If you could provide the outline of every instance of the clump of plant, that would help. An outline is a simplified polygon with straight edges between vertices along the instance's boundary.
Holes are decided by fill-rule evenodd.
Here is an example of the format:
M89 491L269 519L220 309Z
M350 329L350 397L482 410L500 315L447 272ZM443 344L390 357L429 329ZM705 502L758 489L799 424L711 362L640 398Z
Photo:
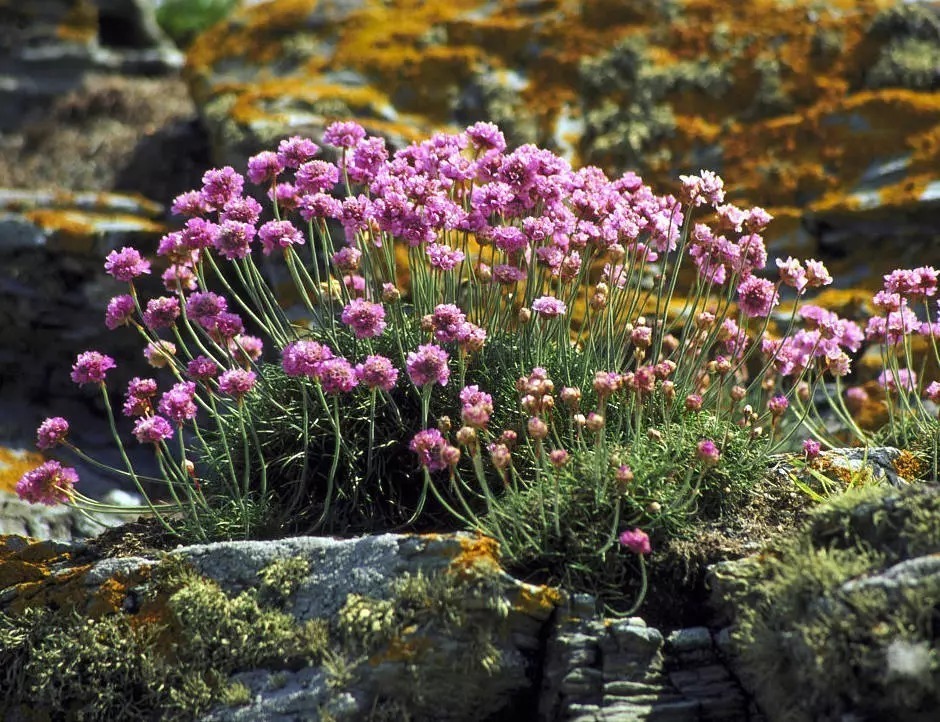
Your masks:
M928 268L897 272L887 315L863 332L856 324L802 301L807 291L833 281L822 262L776 259L776 280L769 279L762 231L772 218L765 210L726 203L722 179L709 172L681 177L681 195L658 195L631 172L612 180L594 166L575 170L554 153L528 145L509 151L497 126L482 123L393 152L354 122L337 122L322 134L338 160L323 160L316 142L295 136L249 159L247 179L230 167L208 171L200 189L180 195L172 207L186 222L159 242L166 295L142 299L134 280L153 268L133 247L111 252L104 268L128 290L110 301L104 322L139 334L154 375L133 378L121 404L137 442L153 447L166 491L163 499L146 498L146 509L168 532L198 539L268 536L303 531L350 534L400 528L471 528L495 536L514 568L616 597L626 578L644 580L650 539L682 533L698 514L721 517L757 479L768 455L823 423L810 399L833 388L836 410L846 409L838 385L864 341L883 344L887 358L906 358L907 338L921 332L906 299L922 299L929 319L938 273ZM87 511L106 508L75 491L75 471L53 460L24 476L17 491L30 501L72 503ZM105 379L115 361L93 350L78 356L71 379L100 389L125 463L122 473L144 493L143 481L123 453L126 435L115 417ZM56 416L39 427L38 446L47 450L62 444L87 459L68 439L68 421ZM899 415L929 413L913 389L897 381ZM783 291L794 301L784 313L777 308ZM267 212L246 185L268 201Z
M940 497L935 486L924 485L901 490L873 487L851 492L816 510L806 528L763 557L756 576L739 590L748 601L737 605L739 613L733 638L741 655L741 668L749 682L764 695L759 704L795 720L839 719L859 710L880 719L929 719L940 701L940 639L937 634L936 607L940 586L936 574L898 574L893 581L871 582L871 577L914 557L940 552Z

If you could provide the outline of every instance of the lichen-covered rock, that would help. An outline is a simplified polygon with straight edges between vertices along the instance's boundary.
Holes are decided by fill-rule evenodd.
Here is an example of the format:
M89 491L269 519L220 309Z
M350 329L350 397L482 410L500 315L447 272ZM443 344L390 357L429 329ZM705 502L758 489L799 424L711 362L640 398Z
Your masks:
M56 719L151 719L155 712L166 719L245 720L359 720L379 711L392 719L472 720L533 706L538 642L562 596L557 590L520 583L500 570L495 541L472 535L395 536L391 534L350 540L299 538L268 542L236 542L180 547L162 561L151 553L122 558L96 558L92 546L37 544L9 536L0 547L0 681L8 719L24 719L26 703Z
M940 23L935 3L882 0L831 3L758 1L746 5L708 0L594 0L582 3L394 1L366 0L282 0L252 3L197 39L187 57L186 74L210 133L217 162L237 162L278 138L295 132L317 134L328 121L349 116L398 143L431 130L486 119L500 123L513 143L536 142L615 172L634 168L658 188L674 187L678 174L709 167L725 176L732 200L769 207L779 219L771 227L778 252L825 255L846 285L878 285L883 264L916 265L938 260L934 218L939 197L940 84L935 60L940 54Z
M156 23L153 6L149 0L44 0L40 2L18 2L14 0L1 0L0 5L0 132L17 128L33 105L43 102L74 89L87 73L114 72L130 75L158 75L178 71L183 59L162 33Z
M861 492L842 496L816 512L805 530L794 538L783 540L759 557L720 564L710 570L714 603L734 620L727 649L735 656L733 667L769 720L835 721L851 718L911 720L917 722L934 719L940 703L940 642L936 605L940 589L940 486L923 482L900 489L871 486Z

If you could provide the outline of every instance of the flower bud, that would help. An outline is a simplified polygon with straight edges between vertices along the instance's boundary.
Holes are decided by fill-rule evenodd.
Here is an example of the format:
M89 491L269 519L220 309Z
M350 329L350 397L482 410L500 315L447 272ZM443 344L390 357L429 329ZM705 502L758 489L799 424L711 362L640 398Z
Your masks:
M450 417L445 415L440 417L438 421L437 427L439 431L443 434L448 434L452 427L452 423Z
M532 316L532 312L528 307L524 307L519 309L518 315L518 319L521 324L526 324L530 321Z
M663 438L662 432L657 429L651 428L647 430L647 436L651 441L658 442L662 442Z
M736 385L731 388L730 393L731 398L736 402L741 400L745 397L746 393L746 389L739 385Z
M586 424L588 429L593 432L598 432L604 428L605 424L605 419L602 415L592 412L587 415Z
M477 441L477 431L473 427L467 426L463 426L457 431L456 436L458 443L469 448L475 448Z
M569 455L567 451L563 449L555 449L549 453L549 459L551 464L556 468L560 469L568 463L569 459Z
M549 432L547 424L541 419L537 417L531 417L527 423L527 429L529 436L536 440L540 440L546 438Z
M563 387L560 393L561 400L569 410L573 411L577 409L580 403L581 397L581 393L580 389L573 387Z
M444 446L440 453L442 461L450 467L455 467L459 462L461 455L460 450L456 447L448 444Z
M648 514L653 515L659 514L662 509L662 505L658 502L654 501L648 504L645 509Z

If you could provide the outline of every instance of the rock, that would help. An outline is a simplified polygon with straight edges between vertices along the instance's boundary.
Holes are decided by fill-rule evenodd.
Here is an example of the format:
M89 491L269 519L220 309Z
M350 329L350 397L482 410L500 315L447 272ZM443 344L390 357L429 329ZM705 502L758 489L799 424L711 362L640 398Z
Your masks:
M156 75L177 72L182 62L180 54L163 35L156 23L151 3L146 0L45 0L41 2L21 3L4 2L0 7L0 131L8 131L19 127L31 107L74 89L86 74L94 72L120 73L127 75Z
M28 504L10 493L0 491L0 535L15 535L37 539L69 542L96 536L109 527L117 526L126 522L126 517L115 515L92 514L87 515L65 506L45 507ZM100 500L104 503L121 503L126 506L137 502L130 499L117 499L106 496Z
M792 539L783 540L759 557L718 565L709 572L713 599L735 621L721 647L733 653L730 666L770 720L842 720L857 717L925 721L932 719L940 701L940 667L937 663L940 646L937 624L930 621L940 587L940 487L935 483L918 483L900 489L871 486L835 500L815 512L806 528Z
M705 167L722 173L734 202L766 206L779 218L768 230L772 253L824 257L843 286L877 287L886 269L939 262L934 224L940 185L936 170L940 146L930 141L940 121L940 88L935 81L940 44L936 3L873 4L838 7L802 2L742 9L726 3L671 2L656 4L604 0L572 5L427 2L418 10L406 2L300 1L250 3L198 38L188 53L185 73L210 134L215 162L242 165L247 155L295 132L317 137L329 121L352 116L397 145L445 124L456 128L481 119L499 122L512 143L534 142L567 154L573 162L597 164L614 173L635 169L657 189L675 189L678 175Z
M29 661L57 653L42 645L32 652L13 647L3 631L41 615L30 631L48 639L70 624L69 609L78 611L81 626L99 629L99 642L128 621L141 633L129 633L153 676L137 680L142 685L175 684L172 698L167 688L147 704L185 704L203 720L325 719L358 720L378 711L402 720L406 711L417 719L475 720L529 705L537 659L511 645L511 630L536 618L546 620L561 598L556 590L524 584L503 573L497 564L495 542L468 534L417 536L385 535L357 539L299 538L267 542L232 542L179 547L164 561L148 555L116 559L89 559L90 548L79 545L35 544L8 536L0 550L0 657L27 670L27 678L4 690L5 699L47 708L54 718L63 703L103 720L111 693L108 679L98 679L82 693L66 671L54 691L34 697ZM163 659L148 630L167 623L178 631L160 643L174 650L172 660ZM179 685L190 675L216 681L206 694ZM135 706L133 685L121 687L122 703ZM60 608L55 620L42 616L42 607L53 604ZM98 648L97 655L122 654L121 649ZM114 677L126 682L121 669L113 669ZM276 646L258 656L258 650L273 642ZM238 635L262 634L256 641ZM90 650L74 651L79 659Z

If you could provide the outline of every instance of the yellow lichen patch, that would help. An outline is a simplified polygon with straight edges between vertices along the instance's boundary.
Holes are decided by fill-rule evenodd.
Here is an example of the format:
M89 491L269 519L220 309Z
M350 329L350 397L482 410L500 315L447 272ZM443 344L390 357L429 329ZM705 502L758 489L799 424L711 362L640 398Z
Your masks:
M459 541L461 550L450 562L449 571L461 580L472 580L480 577L499 572L501 568L499 546L496 540L479 534L473 537L461 537Z
M38 581L26 582L15 586L16 595L6 608L13 614L22 614L28 608L74 609L81 610L88 601L87 589L84 583L85 576L92 565L81 565L55 574L48 574Z
M393 638L378 652L369 658L369 665L374 666L384 663L407 663L412 662L433 648L432 642L425 637L414 634L417 628L413 625L404 629L402 635Z
M0 491L13 492L16 484L25 473L40 466L46 459L40 454L24 450L15 450L0 446Z
M106 580L90 595L84 612L90 617L94 618L122 611L130 590L140 585L148 578L149 566L128 575L119 575Z
M50 247L56 250L85 254L93 251L95 236L112 228L157 234L165 231L165 225L133 215L92 213L73 209L51 209L45 208L26 211L24 217L46 232L53 234L54 242Z
M538 619L546 618L557 607L562 603L564 596L560 589L553 587L541 585L537 586L531 585L524 585L519 588L516 598L512 604L513 610Z
M927 469L927 465L924 461L909 450L903 449L893 462L894 469L899 476L909 481L914 481L921 478Z

